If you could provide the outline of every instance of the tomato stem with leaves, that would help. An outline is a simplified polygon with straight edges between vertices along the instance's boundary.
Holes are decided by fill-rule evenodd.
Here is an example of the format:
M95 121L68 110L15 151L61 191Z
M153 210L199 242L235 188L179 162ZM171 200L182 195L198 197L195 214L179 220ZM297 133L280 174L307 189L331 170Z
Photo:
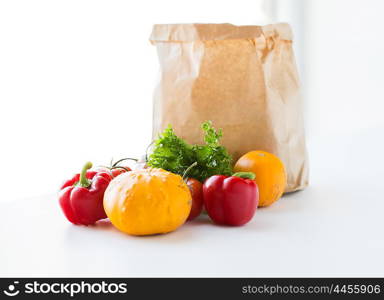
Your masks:
M130 160L132 160L136 162L139 160L135 158L122 158L124 159L119 159L119 160L113 163L113 159L111 162L111 168L119 166L117 165L123 161Z

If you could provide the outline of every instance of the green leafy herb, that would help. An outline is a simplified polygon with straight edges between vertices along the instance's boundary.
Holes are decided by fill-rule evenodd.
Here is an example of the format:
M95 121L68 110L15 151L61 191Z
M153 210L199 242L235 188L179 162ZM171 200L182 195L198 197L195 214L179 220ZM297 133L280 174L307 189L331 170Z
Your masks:
M222 130L216 131L212 126L212 122L208 121L201 126L204 132L204 137L205 145L191 145L187 143L182 139L176 136L171 126L165 129L164 131L154 143L153 151L148 160L147 164L152 167L162 168L176 174L183 175L186 169L195 162L197 162L196 167L190 169L187 176L203 181L210 176L219 174L224 175L232 175L232 169L231 165L232 159L225 147L220 145L219 141L222 136Z

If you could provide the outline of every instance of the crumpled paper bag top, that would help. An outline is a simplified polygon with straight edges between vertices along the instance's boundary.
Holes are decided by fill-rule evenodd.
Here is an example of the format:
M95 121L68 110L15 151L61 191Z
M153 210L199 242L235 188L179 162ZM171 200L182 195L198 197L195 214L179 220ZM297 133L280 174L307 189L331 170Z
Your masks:
M222 24L157 24L153 26L153 30L149 40L152 42L182 42L201 41L220 40L243 39L251 39L261 37L266 38L277 38L290 41L292 40L292 32L289 25L285 23L272 24L263 26L237 26L227 23Z

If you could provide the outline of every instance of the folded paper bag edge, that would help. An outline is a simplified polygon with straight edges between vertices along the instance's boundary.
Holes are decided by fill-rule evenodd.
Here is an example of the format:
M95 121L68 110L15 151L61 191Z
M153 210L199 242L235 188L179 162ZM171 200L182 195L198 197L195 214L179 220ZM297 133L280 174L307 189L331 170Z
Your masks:
M291 26L287 23L282 23L270 24L261 26L257 25L243 25L239 26L228 23L215 24L211 23L204 24L200 23L192 23L188 24L154 24L150 38L150 43L163 42L184 42L201 41L218 40L241 39L252 39L257 38L263 35L266 38L272 37L276 38L277 37L282 40L292 41L292 33Z

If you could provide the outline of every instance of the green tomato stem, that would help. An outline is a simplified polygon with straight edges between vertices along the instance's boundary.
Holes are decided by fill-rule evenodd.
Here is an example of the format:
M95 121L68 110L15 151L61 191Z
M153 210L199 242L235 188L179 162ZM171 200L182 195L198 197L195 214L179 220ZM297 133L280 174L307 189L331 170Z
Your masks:
M256 177L256 175L252 172L237 172L232 175L232 176L239 177L241 178L254 180Z
M121 163L123 161L128 160L132 160L136 162L139 160L135 158L124 158L122 159L121 159L112 164L111 162L111 166L112 168L118 166L120 162Z
M83 168L80 174L80 178L78 184L80 186L86 188L90 186L91 185L91 181L86 177L87 170L93 167L91 162L87 162L83 167Z
M191 164L184 172L184 173L182 177L183 181L184 181L188 178L186 177L188 173L191 169L197 165L197 162L195 162Z

